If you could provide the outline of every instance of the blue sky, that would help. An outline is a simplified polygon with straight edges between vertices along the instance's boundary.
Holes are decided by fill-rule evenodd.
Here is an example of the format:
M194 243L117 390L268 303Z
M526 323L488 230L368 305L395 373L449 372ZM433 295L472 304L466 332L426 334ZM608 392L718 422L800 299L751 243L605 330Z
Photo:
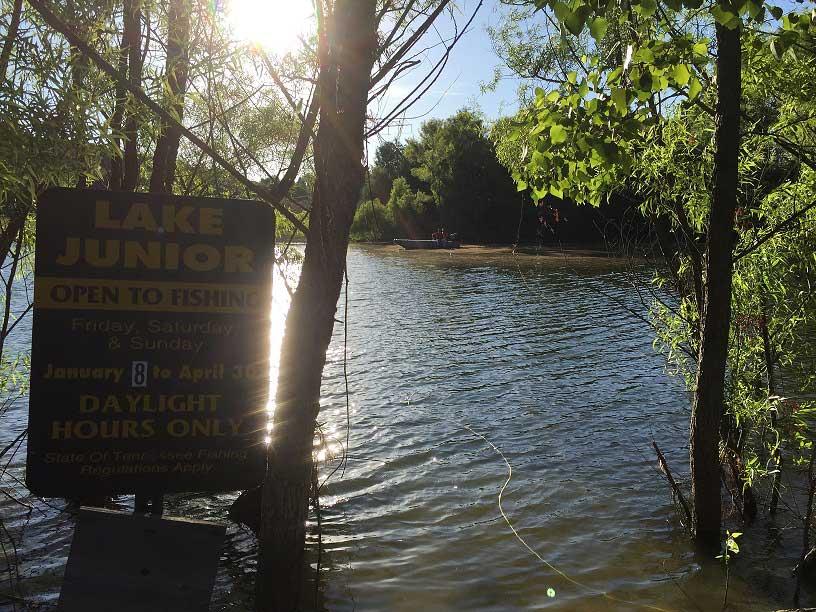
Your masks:
M516 93L518 82L513 79L502 80L495 92L481 94L480 87L481 83L491 80L495 67L501 63L493 51L487 29L488 25L497 25L507 9L500 4L499 0L484 0L483 5L469 30L457 43L443 73L426 95L407 112L405 125L395 125L382 135L386 138L398 137L403 140L418 134L421 123L432 117L448 117L464 106L477 106L490 120L511 113L516 109ZM431 51L423 63L397 83L385 103L392 105L421 80L439 56L439 52ZM478 0L457 0L456 21L463 25L467 21L478 4ZM444 38L454 32L450 17L446 15L438 25L439 32ZM436 33L429 33L425 44L439 39Z

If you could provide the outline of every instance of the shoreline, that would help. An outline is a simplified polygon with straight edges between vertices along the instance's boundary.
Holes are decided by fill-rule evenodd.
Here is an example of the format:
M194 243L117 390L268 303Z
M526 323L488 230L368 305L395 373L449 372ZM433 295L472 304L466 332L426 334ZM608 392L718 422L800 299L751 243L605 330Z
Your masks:
M432 254L459 255L465 256L472 255L521 255L539 258L581 259L590 258L597 258L615 260L621 260L626 259L602 249L597 245L550 245L540 246L529 244L515 246L511 244L469 244L463 243L458 249L425 249L409 250L389 242L368 242L361 241L349 243L352 245L394 253L434 255Z

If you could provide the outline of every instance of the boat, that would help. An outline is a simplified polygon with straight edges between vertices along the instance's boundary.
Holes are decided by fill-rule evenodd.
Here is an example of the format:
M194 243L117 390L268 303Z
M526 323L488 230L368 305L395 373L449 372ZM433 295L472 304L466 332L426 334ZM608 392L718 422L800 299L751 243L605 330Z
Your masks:
M421 240L401 239L394 239L394 243L407 250L428 249L455 249L460 248L461 244L460 241L447 239L442 240L438 239Z

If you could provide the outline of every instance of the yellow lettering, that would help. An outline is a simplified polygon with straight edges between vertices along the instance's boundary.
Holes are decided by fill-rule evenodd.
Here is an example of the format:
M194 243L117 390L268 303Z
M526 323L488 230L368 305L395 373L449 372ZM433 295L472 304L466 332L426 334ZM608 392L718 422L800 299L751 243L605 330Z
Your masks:
M66 239L66 246L65 253L56 257L56 262L60 265L73 265L78 261L80 252L80 238L72 238L70 237Z
M126 217L122 223L122 229L143 229L156 231L157 227L156 222L147 204L143 203L134 203L129 210Z
M97 267L110 267L116 264L119 258L119 250L120 245L119 241L113 240L105 240L105 255L101 255L100 248L101 241L96 239L86 239L85 243L85 259L91 265Z
M253 272L252 265L254 254L252 250L242 246L225 246L225 255L224 266L225 272Z
M80 413L88 413L97 411L99 408L99 400L97 397L88 395L80 395Z
M165 231L170 232L177 231L185 233L195 233L193 226L190 223L188 218L194 208L190 206L184 206L178 209L171 205L163 206L162 215L162 224Z
M200 215L199 232L202 234L219 235L223 234L223 227L222 223L223 219L223 210L216 208L206 208L200 208Z
M189 269L200 272L213 270L219 266L221 258L220 253L216 248L210 245L202 244L193 244L184 251L183 259L184 263Z
M146 250L140 243L133 241L124 241L124 267L129 268L136 268L138 263L149 269L159 269L161 266L161 243L154 241L148 242Z
M121 223L117 220L110 218L110 201L99 200L96 202L95 213L95 227L106 229L118 229L121 227Z

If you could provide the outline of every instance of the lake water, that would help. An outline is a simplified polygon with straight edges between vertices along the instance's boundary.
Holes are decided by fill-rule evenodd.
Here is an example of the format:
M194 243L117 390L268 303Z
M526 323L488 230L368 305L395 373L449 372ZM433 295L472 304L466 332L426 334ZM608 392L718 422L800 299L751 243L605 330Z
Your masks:
M533 257L494 250L407 252L391 247L357 247L350 249L348 314L341 301L337 319L348 320L349 444L347 469L333 474L322 489L322 546L320 579L306 586L315 609L372 611L605 610L720 610L725 582L722 566L695 553L677 519L667 484L656 471L651 441L657 440L679 479L686 475L688 398L680 382L665 375L663 359L652 350L650 328L627 308L645 315L645 307L631 285L631 274L622 263L602 258ZM29 509L5 496L0 501L3 522L17 545L19 582L11 578L26 599L51 607L56 601L74 522L62 501L27 498L17 479L24 478L24 444L13 456L2 482L4 491L29 505ZM791 581L787 573L800 551L801 531L788 518L777 525L759 524L745 537L743 554L732 562L728 599L731 610L765 610L788 607ZM343 328L338 324L328 356L320 420L327 441L320 478L328 479L347 436ZM222 558L212 610L250 610L255 557L251 533L232 525ZM174 495L167 501L166 514L223 521L234 495ZM25 428L27 403L21 400L3 417L0 443L4 447ZM281 282L275 282L272 345L278 345L289 296ZM30 340L30 320L14 330L18 350ZM316 567L316 525L310 523L310 562ZM502 510L518 534L517 539L499 508L498 497L509 476L508 464L513 476L502 492ZM294 265L285 273L294 282L298 272Z

